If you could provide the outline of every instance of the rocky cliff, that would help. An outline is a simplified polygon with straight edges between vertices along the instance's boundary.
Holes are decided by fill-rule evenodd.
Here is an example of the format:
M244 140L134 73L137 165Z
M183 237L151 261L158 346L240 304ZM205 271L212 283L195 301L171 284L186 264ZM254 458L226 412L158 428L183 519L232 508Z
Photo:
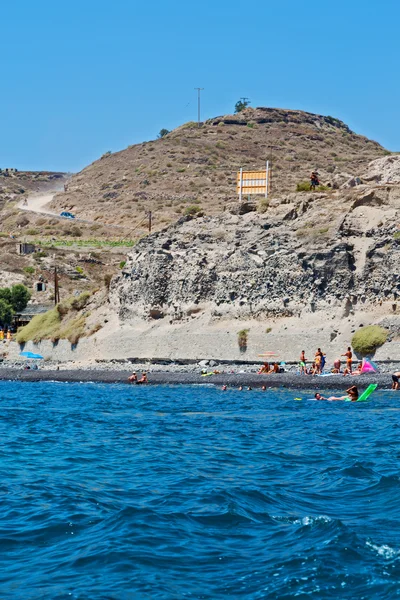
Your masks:
M179 320L197 314L207 306L215 317L227 316L235 318L269 316L298 315L306 306L315 311L328 305L349 304L373 304L382 300L396 302L400 294L400 237L399 233L400 191L396 186L377 189L361 186L353 191L332 192L328 194L313 193L288 195L270 202L267 212L259 214L247 206L247 214L226 214L215 217L183 218L179 223L140 242L130 255L122 273L116 281L113 295L123 319L133 315L145 318L165 318ZM241 212L233 205L230 212Z

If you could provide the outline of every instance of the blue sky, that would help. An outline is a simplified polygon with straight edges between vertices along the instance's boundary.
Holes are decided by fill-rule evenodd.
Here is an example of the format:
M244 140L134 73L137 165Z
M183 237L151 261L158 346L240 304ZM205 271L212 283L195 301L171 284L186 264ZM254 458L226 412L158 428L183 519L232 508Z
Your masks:
M193 2L179 0L139 2L135 0L58 0L6 0L2 5L0 94L1 124L0 167L77 171L109 150L114 151L144 140L154 139L161 128L171 129L197 116L196 86L204 87L201 115L205 118L233 112L233 107L239 96L249 97L253 106L269 106L299 109L339 117L357 132L377 140L391 150L400 150L400 121L398 117L400 82L398 76L399 53L398 32L400 1L324 0L254 0L250 2L221 0Z

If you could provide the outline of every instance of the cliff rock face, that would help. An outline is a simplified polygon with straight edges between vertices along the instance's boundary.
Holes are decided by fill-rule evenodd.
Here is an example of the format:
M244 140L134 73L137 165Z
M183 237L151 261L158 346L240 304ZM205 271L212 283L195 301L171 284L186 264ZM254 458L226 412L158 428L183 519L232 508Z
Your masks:
M385 300L396 301L400 295L400 236L398 226L400 214L400 190L396 187L380 189L361 186L351 191L338 191L327 194L315 193L293 194L271 201L267 211L263 214L252 211L242 215L229 212L216 217L184 218L178 223L139 242L130 255L122 273L113 283L111 298L123 321L135 316L145 319L165 318L173 322L187 319L208 310L213 318L243 318L300 315L303 310L316 311L332 306L343 306L344 315L356 307L369 306ZM230 211L240 213L234 205Z

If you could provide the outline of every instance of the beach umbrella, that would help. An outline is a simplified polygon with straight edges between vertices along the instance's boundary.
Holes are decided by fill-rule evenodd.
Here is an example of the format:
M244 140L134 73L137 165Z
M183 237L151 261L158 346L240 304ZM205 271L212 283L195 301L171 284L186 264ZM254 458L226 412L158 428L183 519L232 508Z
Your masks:
M21 356L25 358L34 359L44 359L44 357L42 355L33 353L34 352L24 351L26 352L21 352L20 355Z

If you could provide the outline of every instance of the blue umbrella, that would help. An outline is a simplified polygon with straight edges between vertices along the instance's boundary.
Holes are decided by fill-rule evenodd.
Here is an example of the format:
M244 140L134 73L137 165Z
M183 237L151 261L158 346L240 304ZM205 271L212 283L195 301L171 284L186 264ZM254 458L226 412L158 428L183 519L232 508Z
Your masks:
M26 358L35 359L44 359L44 357L42 355L33 353L28 351L27 351L19 353L21 354L19 355L22 356Z

